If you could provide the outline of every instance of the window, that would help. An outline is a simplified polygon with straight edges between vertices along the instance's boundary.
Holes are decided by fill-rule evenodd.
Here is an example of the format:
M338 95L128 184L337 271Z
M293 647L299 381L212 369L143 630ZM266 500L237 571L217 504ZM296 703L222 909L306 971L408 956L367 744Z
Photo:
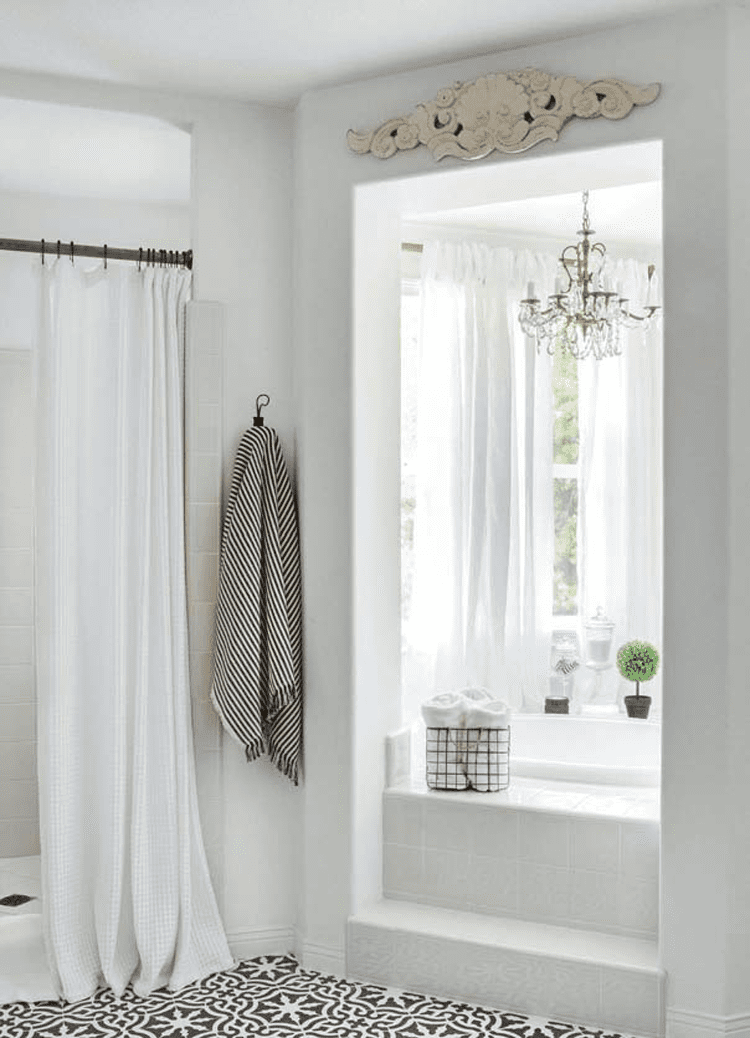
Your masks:
M532 361L534 345L520 335L512 319L529 270L553 280L556 256L460 242L429 241L422 262L422 280L402 266L401 323L401 603L404 704L412 713L430 689L473 684L502 689L514 709L533 711L542 708L548 681L550 643L580 641L581 623L601 605L614 624L618 643L637 636L659 644L661 627L662 489L661 335L631 332L621 360L579 362L565 349ZM613 669L601 694L580 682L580 702L614 704L618 678ZM634 298L639 298L647 268L643 261L617 260Z
M579 610L577 568L578 543L577 530L580 473L579 464L578 377L577 362L567 350L560 350L554 355L552 373L554 541L553 614L555 628L573 626L577 620Z

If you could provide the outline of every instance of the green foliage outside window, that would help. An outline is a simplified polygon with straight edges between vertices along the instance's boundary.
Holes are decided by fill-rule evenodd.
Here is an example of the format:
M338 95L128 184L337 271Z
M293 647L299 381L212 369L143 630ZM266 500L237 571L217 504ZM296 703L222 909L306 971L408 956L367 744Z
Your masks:
M556 478L554 482L554 516L555 538L554 587L554 602L553 611L555 615L577 615L577 530L578 484L576 479Z
M571 616L577 614L577 532L578 484L576 478L554 478L554 515L555 553L553 586L554 590L553 614ZM560 465L574 465L578 462L579 442L578 411L578 363L568 350L558 348L554 353L552 375L553 411L553 462Z
M579 433L578 424L578 363L569 350L557 348L554 356L552 376L554 429L553 434L554 453L553 458L555 464L575 464L578 460Z

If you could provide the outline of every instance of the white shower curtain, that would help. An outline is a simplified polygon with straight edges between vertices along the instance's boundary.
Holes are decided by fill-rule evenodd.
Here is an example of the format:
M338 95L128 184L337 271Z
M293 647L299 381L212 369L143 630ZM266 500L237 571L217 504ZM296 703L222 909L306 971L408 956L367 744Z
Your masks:
M192 281L188 272L114 264L88 272L64 259L41 267L37 358L36 617L38 704L38 749L44 933L50 969L62 995L71 1002L88 996L102 983L121 993L130 981L139 994L166 985L173 989L233 965L211 886L200 828L195 782L188 673L184 535L182 383L184 312Z
M555 273L556 258L468 242L428 242L422 258L416 434L417 446L413 592L410 622L405 630L402 680L404 717L418 716L420 702L436 691L481 684L516 708L540 709L549 661L553 543L552 456L549 364L539 363L532 342L522 333L515 316L529 280L551 292Z

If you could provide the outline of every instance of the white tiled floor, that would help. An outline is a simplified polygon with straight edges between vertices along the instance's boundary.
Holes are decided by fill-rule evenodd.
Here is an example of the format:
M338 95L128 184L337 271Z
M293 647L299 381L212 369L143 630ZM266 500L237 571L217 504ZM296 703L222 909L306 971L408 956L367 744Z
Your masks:
M35 899L17 908L0 908L0 1004L17 1001L51 1000L57 998L48 969L42 933L40 860L39 856L0 859L0 899L12 893L29 895Z
M41 913L41 894L40 855L26 857L0 858L0 899L11 894L23 894L36 899L16 908L6 908L0 904L0 918L4 915L17 916L23 914Z

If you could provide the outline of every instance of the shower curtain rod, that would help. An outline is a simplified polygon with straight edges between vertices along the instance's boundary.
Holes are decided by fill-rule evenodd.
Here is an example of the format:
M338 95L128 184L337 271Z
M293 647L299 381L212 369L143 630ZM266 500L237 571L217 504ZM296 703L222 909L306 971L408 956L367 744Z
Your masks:
M107 245L101 246L81 245L73 242L63 243L59 241L51 242L44 240L25 240L0 238L0 251L11 251L41 254L43 263L45 256L56 257L60 255L70 256L73 261L78 256L104 259L106 265L107 259L132 261L149 265L177 265L192 269L193 257L192 249L180 252L173 250L111 248Z

